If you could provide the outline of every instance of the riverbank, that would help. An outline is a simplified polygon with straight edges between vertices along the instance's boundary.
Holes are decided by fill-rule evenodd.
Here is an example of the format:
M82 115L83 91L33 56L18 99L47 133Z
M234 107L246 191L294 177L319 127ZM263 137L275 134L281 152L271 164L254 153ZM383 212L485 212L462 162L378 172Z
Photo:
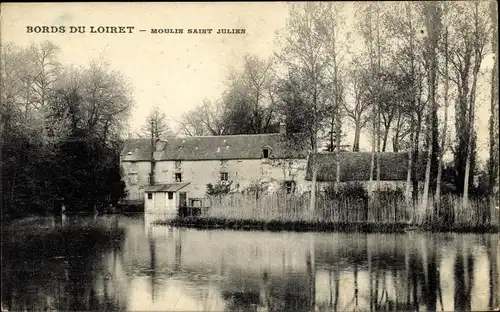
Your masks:
M23 219L17 219L9 223L2 222L1 237L2 254L5 258L15 254L16 257L29 258L33 256L65 257L69 255L83 255L93 250L105 249L122 240L125 234L123 229L107 227L92 221L84 221L80 220L76 223L65 223L61 220L38 217L30 217Z
M156 224L169 225L205 229L215 229L219 228L244 230L293 231L361 232L370 233L394 233L412 231L493 233L500 231L500 216L497 209L484 200L470 200L468 205L464 206L461 198L452 196L443 196L440 203L439 207L430 200L426 208L419 204L422 201L406 202L404 197L392 196L382 196L372 199L360 197L347 196L330 199L324 196L317 196L315 210L309 211L310 197L276 193L263 195L258 197L246 194L234 194L212 199L210 208L199 215L186 215L181 214L173 220L159 219Z
M312 232L352 232L375 233L401 233L413 231L445 232L468 233L498 233L500 230L499 226L489 225L462 225L454 224L450 225L439 223L425 223L418 226L410 223L400 222L387 222L383 223L365 222L337 222L315 221L306 221L302 220L298 221L272 220L266 221L262 220L238 219L207 217L184 217L167 220L160 220L153 222L156 225L173 226L200 229L223 229L246 230L277 231Z

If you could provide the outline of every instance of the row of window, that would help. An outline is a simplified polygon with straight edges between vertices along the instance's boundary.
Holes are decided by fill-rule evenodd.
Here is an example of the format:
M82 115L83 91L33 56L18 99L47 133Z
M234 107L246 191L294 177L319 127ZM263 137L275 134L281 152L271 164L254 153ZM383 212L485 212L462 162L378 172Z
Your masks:
M171 200L173 199L173 192L167 192L168 199ZM153 193L147 193L148 197L148 201L149 200L153 199Z
M133 185L137 184L137 175L136 173L133 173L129 174L129 182L132 186ZM220 181L229 181L229 176L227 172L223 172L225 173L220 173ZM175 173L175 182L182 182L182 173Z
M262 156L264 159L268 159L270 154L270 150L269 148L265 148L261 151L263 151ZM177 170L180 170L182 166L182 161L180 160L176 160L175 163L175 167L173 167ZM228 160L220 160L220 165L223 167L227 166Z
M227 181L229 180L229 176L227 172L222 172L224 173L220 173L220 181ZM175 173L175 182L182 182L182 174L180 173Z

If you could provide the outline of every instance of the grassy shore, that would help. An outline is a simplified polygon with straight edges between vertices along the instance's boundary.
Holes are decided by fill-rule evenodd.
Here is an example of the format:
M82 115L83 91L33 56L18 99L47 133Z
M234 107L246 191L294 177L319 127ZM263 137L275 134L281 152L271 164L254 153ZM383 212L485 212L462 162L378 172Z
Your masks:
M67 225L52 225L47 223L45 218L39 218L33 217L31 218L16 220L8 224L3 223L1 232L2 236L1 241L3 257L14 257L24 259L42 257L63 257L69 255L74 255L85 254L91 251L105 249L122 240L124 236L124 229L109 228L90 222L84 221Z
M353 232L376 233L402 233L412 231L453 232L492 233L499 232L499 227L490 225L461 225L433 223L427 223L416 226L408 223L398 222L377 223L367 222L335 222L311 221L267 220L237 219L206 217L186 217L167 220L161 220L154 222L156 224L201 229L223 229L246 230L283 231L287 231L306 232L310 231L327 232Z

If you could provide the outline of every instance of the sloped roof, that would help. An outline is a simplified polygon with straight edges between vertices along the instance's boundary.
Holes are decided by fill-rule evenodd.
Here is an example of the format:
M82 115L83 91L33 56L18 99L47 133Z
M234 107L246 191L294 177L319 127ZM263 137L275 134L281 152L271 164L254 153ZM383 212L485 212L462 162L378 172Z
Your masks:
M370 171L372 152L340 152L340 181L344 182L353 181L368 181L370 177ZM380 152L380 179L383 181L403 181L407 179L408 157L408 153ZM336 153L317 153L316 158L318 166L317 181L321 182L336 181ZM312 161L309 157L306 175L306 180L312 180ZM417 175L419 179L423 178L423 169L425 166L421 161L417 167ZM374 180L376 177L377 155L375 153L374 172Z
M272 134L238 135L216 136L176 137L169 137L163 140L164 144L158 144L160 149L155 151L155 160L218 160L241 159L261 159L264 147L270 148L270 153L269 158L307 158L307 151L303 150L292 150L285 148L284 136L277 133ZM151 139L131 139L126 142L121 154L122 161L146 161L150 160L151 154Z
M180 182L176 183L158 184L155 185L145 187L144 191L148 193L159 192L175 192L180 190L190 184L190 182Z

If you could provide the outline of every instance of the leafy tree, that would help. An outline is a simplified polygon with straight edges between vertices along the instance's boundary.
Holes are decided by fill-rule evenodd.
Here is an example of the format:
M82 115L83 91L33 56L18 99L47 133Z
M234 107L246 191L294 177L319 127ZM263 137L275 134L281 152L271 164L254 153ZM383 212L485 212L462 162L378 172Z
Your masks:
M49 42L24 48L8 44L2 46L1 88L2 112L1 124L2 132L0 149L1 170L2 212L12 216L21 216L27 214L44 214L53 210L63 197L69 209L80 210L98 209L116 201L125 194L119 167L120 137L123 133L124 125L133 104L127 82L118 72L111 70L107 63L100 61L91 62L87 67L78 68L62 66L57 59L58 48Z

